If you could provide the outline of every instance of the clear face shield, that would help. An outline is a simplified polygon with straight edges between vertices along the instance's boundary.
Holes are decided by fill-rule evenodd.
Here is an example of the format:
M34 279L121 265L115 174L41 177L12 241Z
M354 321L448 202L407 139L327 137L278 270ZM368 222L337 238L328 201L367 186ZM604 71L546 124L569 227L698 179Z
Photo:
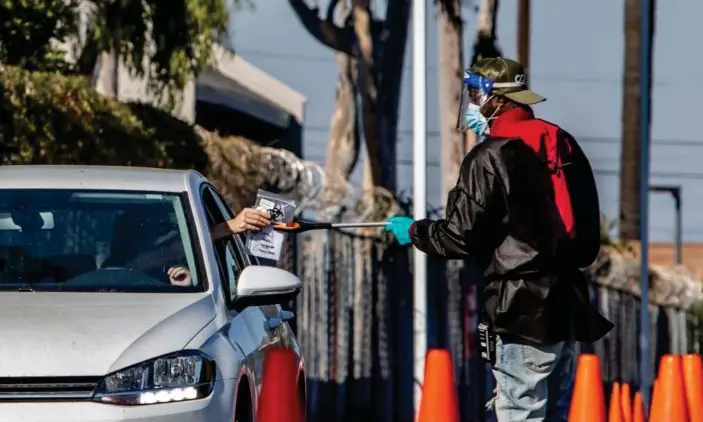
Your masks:
M457 131L464 131L469 130L466 117L467 111L471 108L480 108L490 99L493 86L493 81L477 74L465 70L463 82L463 87L460 100L460 106L457 118Z

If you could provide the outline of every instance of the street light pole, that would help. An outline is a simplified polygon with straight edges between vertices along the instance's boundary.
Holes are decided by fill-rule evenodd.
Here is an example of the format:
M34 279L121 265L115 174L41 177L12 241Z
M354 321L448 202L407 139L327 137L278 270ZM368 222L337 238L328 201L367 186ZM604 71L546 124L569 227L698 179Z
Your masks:
M644 408L649 410L651 379L651 328L649 306L649 204L648 196L649 190L651 102L651 81L652 59L654 0L641 0L641 17L640 96L640 172L640 221L641 295L640 318L640 390L643 396Z
M413 31L413 217L416 221L426 218L426 123L427 119L426 106L426 41L427 37L426 28L426 13L427 1L419 0L413 0L413 13L412 17ZM426 327L427 309L427 259L426 255L413 247L414 285L413 339L414 345L413 359L414 363L414 393L415 413L417 413L422 392L422 384L424 380L424 366L427 347Z

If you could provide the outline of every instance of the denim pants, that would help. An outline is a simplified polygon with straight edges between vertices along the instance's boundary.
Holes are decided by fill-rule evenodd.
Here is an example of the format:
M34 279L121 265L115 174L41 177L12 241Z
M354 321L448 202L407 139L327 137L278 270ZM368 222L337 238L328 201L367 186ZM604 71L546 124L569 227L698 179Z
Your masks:
M574 382L576 357L573 341L563 342L551 345L540 345L515 336L498 335L496 342L496 359L493 370L496 381L496 394L492 404L498 422L567 422L570 401Z

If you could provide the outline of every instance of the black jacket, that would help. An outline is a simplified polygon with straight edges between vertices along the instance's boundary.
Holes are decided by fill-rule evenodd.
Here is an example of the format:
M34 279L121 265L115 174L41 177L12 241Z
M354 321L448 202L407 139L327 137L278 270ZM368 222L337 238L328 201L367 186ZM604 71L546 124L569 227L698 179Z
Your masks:
M485 279L485 314L496 333L513 334L540 343L550 344L569 339L573 333L578 341L591 342L601 338L612 328L612 324L590 306L586 279L581 269L593 263L600 249L600 213L596 186L589 162L573 138L561 130L560 135L571 147L566 164L561 169L555 170L532 148L519 139L489 138L473 148L463 161L457 186L448 194L445 219L417 221L411 228L411 236L414 246L427 254L452 259L473 258L483 272ZM554 171L561 171L566 179L573 212L573 235L567 234L557 209L551 177Z

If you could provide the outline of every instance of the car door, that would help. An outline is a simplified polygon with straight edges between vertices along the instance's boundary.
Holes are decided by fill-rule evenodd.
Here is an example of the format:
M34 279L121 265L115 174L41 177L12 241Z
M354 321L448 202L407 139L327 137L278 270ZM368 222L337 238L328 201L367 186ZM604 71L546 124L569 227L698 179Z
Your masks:
M247 327L257 342L257 351L246 357L254 369L257 388L260 389L264 355L267 349L280 343L282 325L280 307L276 305L266 305L264 306L251 306L242 312L247 312L247 319L251 325ZM239 236L233 235L220 240L226 242L228 251L232 254L239 266L239 272L252 263ZM216 190L211 185L208 189L225 221L234 218L234 214ZM231 300L235 298L236 284L230 287ZM232 282L236 283L236 276Z
M228 341L243 354L247 375L255 387L260 383L262 345L268 340L269 335L265 328L266 318L258 306L248 307L238 312L233 308L233 300L236 295L236 284L239 277L246 265L237 249L234 236L228 236L213 242L218 268L222 282L223 295L231 318L231 322L227 332ZM212 186L205 183L201 188L200 193L210 228L216 225L227 221L231 216L222 212L221 208L218 203L218 195ZM257 402L258 387L252 391L253 404Z

